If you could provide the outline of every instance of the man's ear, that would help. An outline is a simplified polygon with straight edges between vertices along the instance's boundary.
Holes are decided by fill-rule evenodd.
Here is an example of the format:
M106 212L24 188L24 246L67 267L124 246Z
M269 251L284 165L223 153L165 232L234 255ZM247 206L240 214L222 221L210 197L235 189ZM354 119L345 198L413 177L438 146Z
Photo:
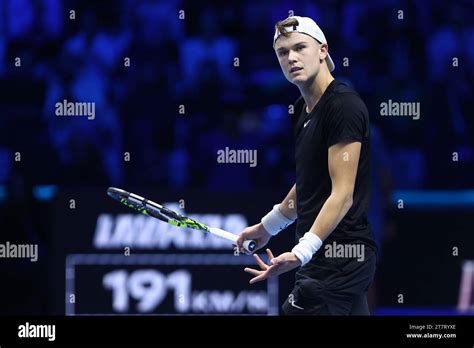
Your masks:
M328 51L328 45L326 44L321 44L319 48L319 52L324 54L324 57L321 59L325 59L327 55Z

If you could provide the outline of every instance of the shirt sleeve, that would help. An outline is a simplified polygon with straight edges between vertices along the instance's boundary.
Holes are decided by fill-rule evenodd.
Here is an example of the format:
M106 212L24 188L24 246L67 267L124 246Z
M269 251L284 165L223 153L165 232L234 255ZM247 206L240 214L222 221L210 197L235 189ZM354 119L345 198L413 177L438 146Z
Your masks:
M368 112L366 107L362 100L356 95L346 93L335 97L334 100L329 107L325 119L324 132L326 136L326 144L328 148L335 144L342 142L363 142L364 138L367 134Z

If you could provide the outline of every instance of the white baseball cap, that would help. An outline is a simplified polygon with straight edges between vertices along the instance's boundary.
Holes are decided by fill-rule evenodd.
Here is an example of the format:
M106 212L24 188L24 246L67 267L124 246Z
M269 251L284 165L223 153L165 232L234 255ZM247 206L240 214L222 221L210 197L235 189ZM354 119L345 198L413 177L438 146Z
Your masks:
M295 19L298 21L298 25L290 26L285 27L287 33L296 32L306 34L323 44L327 44L327 42L324 34L318 25L310 17L291 16L287 19ZM328 53L326 61L329 71L333 71L335 67L334 63L332 59ZM273 43L273 47L275 47L275 43L278 38L282 33L276 28L275 31Z

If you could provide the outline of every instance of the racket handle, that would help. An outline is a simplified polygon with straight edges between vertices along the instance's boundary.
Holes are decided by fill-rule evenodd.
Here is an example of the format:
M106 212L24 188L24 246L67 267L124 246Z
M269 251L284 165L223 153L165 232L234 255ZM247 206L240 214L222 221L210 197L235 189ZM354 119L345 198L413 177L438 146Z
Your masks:
M209 230L210 233L221 238L228 240L234 243L235 244L239 236L230 232L220 229L221 228L210 227ZM251 240L245 240L243 244L243 249L244 249L246 253L251 254L255 250L257 245L255 241Z
M245 242L244 240L243 246L244 250L245 250L249 253L253 253L253 251L255 251L257 244L255 241L251 240L246 240Z

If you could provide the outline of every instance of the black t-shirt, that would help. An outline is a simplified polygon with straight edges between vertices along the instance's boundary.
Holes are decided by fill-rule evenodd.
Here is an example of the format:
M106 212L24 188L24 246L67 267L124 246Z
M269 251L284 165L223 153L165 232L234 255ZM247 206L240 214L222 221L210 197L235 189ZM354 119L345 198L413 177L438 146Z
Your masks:
M316 105L311 112L307 114L304 100L301 96L295 103L295 112L292 120L296 144L295 149L296 171L297 211L298 216L296 231L297 240L309 231L326 200L330 196L332 185L328 167L328 148L337 143L358 141L362 143L353 197L353 205L341 221L324 242L321 248L305 268L311 268L310 263L316 266L319 258L324 257L324 248L326 244L335 242L339 244L364 244L376 251L376 244L367 218L370 195L370 132L368 111L364 103L356 92L337 80L333 80L327 88Z

